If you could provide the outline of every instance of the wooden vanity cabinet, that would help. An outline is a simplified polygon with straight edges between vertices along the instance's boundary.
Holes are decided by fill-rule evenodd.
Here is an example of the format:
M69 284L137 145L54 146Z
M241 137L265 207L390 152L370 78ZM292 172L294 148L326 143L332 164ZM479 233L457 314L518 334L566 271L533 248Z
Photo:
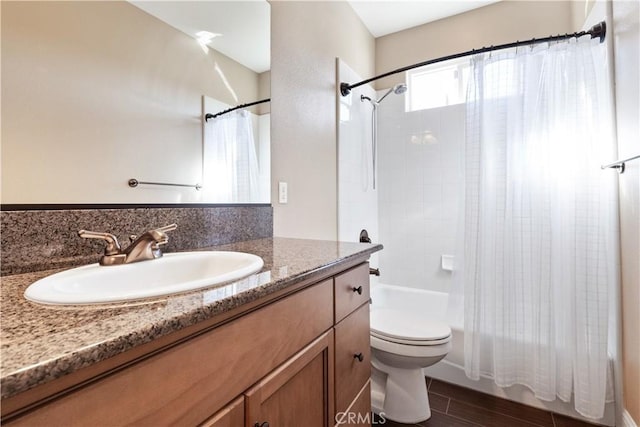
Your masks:
M28 410L14 412L1 420L8 426L47 425L51 426L124 425L199 425L209 427L331 427L336 425L336 413L350 409L370 412L370 397L365 391L370 376L368 263L363 263L347 271L295 292L255 310L116 369L30 405Z

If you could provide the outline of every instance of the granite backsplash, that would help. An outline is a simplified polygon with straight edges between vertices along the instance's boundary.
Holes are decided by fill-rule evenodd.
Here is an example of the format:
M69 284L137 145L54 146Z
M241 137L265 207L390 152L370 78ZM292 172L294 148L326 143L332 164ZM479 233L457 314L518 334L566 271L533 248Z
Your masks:
M174 223L178 225L177 229L168 233L170 242L163 248L166 253L269 237L273 237L273 211L271 206L257 205L258 206L190 207L154 207L94 209L20 210L0 211L0 275L4 276L48 269L74 266L97 262L104 251L105 243L98 240L80 238L77 233L81 229L113 233L124 248L128 244L130 235L135 234L139 235L148 230Z

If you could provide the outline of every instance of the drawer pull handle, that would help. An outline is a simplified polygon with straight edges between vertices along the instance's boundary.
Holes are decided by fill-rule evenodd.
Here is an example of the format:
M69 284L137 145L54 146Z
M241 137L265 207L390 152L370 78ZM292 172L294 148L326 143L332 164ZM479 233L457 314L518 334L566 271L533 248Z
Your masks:
M261 423L256 423L255 422L254 427L270 427L268 422L265 422Z
M363 290L362 286L358 286L360 287L354 287L352 288L353 292L357 292L360 296L362 294Z
M354 359L356 359L360 362L363 362L364 358L363 354L360 352L361 353L354 354Z

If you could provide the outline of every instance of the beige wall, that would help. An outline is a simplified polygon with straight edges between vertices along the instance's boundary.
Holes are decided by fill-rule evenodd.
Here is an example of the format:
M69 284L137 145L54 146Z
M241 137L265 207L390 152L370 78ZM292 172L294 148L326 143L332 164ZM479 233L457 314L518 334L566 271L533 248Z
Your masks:
M371 76L374 70L374 40L347 2L312 2L272 1L271 5L272 27L272 77L271 82L272 104L272 201L274 208L274 236L326 239L337 239L336 106L335 58L340 57L360 75ZM289 191L289 204L278 204L278 181L287 181Z
M256 100L259 75L211 49L207 54L194 40L126 2L16 2L2 1L2 203L173 203L199 201L199 192L192 189L142 187L132 190L125 185L129 178L193 184L201 181L202 155L202 94L232 105Z
M620 190L621 246L622 266L622 333L624 389L624 406L637 425L640 425L640 159L626 164L627 171L619 176ZM640 83L640 2L634 1L613 1L613 38L614 44L617 129L619 158L626 158L640 154Z
M596 0L575 0L571 2L572 26L572 31L580 31L583 29L583 25L589 16L590 12L593 10ZM603 0L597 0L601 2Z
M258 74L258 92L257 99L261 100L264 99L270 98L270 86L271 72L269 71ZM270 104L268 101L267 103L259 104L259 108L256 114L266 114L270 113Z
M381 37L376 40L376 75L408 65L481 47L561 33L573 32L571 1L502 1L475 10ZM376 89L385 89L405 80L404 72L377 81Z

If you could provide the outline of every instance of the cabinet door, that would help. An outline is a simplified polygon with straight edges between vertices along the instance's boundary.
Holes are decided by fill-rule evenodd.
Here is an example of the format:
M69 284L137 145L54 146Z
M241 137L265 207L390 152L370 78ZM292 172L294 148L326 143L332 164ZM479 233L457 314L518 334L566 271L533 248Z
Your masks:
M219 411L209 419L203 423L202 423L200 427L244 427L244 396L240 396L224 408Z
M370 337L369 305L365 304L335 326L335 365L336 409L338 413L347 409L371 376Z
M367 382L351 405L346 411L338 411L336 414L336 426L351 427L371 427L373 420L373 416L371 410L371 390L370 381Z
M333 392L333 331L328 331L274 371L245 393L246 427L267 427L328 427L334 425Z

